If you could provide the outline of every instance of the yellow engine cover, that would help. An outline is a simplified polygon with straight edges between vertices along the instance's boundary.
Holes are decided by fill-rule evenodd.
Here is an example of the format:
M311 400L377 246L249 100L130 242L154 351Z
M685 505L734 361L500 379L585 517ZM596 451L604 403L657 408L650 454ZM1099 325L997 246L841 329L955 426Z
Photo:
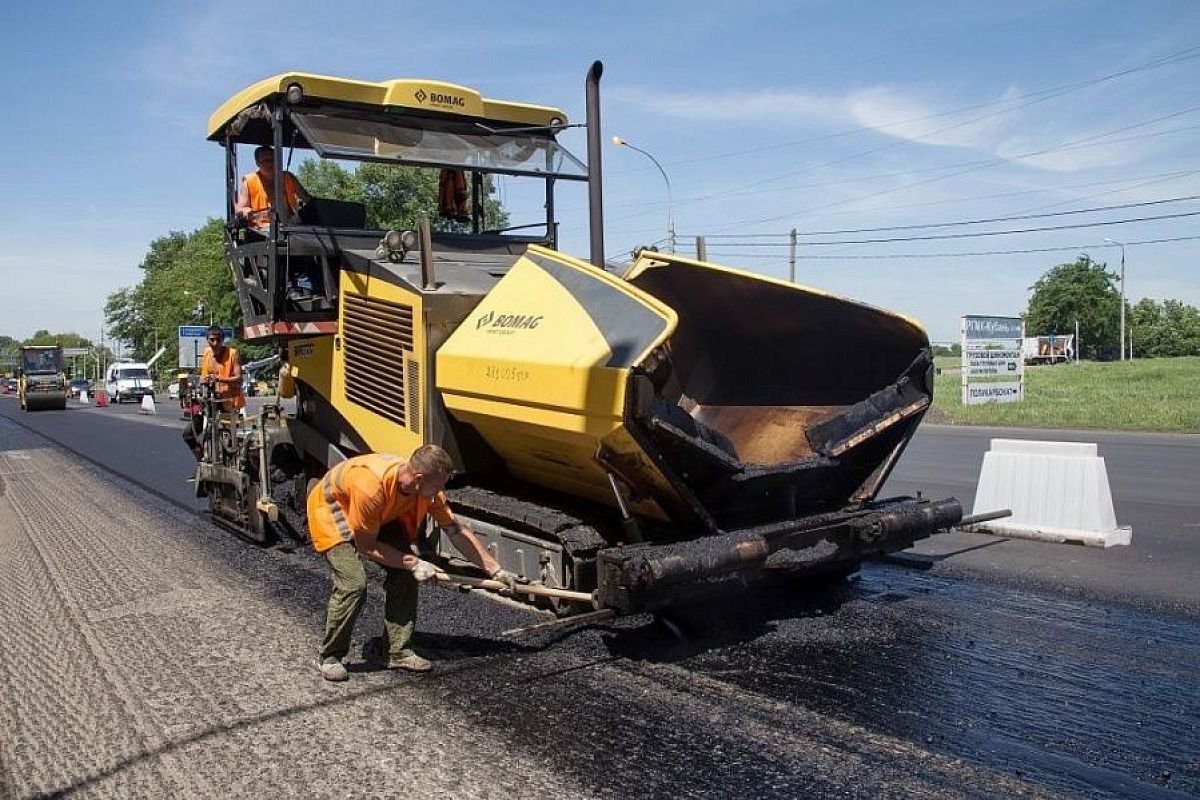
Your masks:
M625 429L626 384L631 368L671 335L678 321L674 311L648 294L593 265L532 245L437 351L437 386L447 409L457 419L473 426L504 460L510 472L519 478L604 502L613 500L605 469L596 458L601 450L643 472L655 469ZM638 509L659 516L661 512L649 505Z

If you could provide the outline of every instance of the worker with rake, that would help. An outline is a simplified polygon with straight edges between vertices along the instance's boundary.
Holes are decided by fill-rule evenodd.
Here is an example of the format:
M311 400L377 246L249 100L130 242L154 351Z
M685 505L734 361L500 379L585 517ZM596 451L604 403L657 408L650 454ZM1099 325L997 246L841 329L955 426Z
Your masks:
M342 661L348 655L353 629L366 595L366 577L362 557L380 564L386 573L384 614L389 668L425 673L432 668L430 661L415 653L410 646L416 619L418 585L435 577L438 569L412 552L426 516L431 517L461 554L495 580L513 588L517 579L487 552L473 533L455 520L442 490L454 472L449 453L435 444L418 448L407 460L393 454L376 453L353 457L334 466L309 492L307 506L310 535L315 549L324 556L332 571L333 585L318 662L321 675L328 681L345 681L349 675ZM379 535L382 527L398 532L399 542Z

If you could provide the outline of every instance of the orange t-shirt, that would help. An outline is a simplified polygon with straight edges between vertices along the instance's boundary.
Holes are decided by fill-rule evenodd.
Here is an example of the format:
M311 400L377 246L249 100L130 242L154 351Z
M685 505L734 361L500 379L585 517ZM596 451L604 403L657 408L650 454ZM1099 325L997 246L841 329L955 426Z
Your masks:
M270 222L268 211L271 207L270 192L260 172L246 174L243 179L247 189L250 211L249 220L256 227L264 227L269 226ZM287 212L287 216L296 212L298 195L296 178L289 172L284 172L283 179Z
M421 525L428 513L441 526L451 525L455 519L442 492L430 500L417 493L405 494L399 488L399 468L407 462L394 454L375 453L355 457L340 463L327 473L308 495L307 506L310 536L317 552L323 552L338 544L350 541L359 533L377 534L382 525L396 521L408 543L415 542Z
M211 375L221 378L228 379L233 377L235 367L240 364L240 358L236 348L226 347L220 359L214 355L211 347L207 347L203 353L201 368L201 380ZM227 410L244 408L245 404L245 399L240 382L235 384L218 383L218 396L226 401L225 406Z

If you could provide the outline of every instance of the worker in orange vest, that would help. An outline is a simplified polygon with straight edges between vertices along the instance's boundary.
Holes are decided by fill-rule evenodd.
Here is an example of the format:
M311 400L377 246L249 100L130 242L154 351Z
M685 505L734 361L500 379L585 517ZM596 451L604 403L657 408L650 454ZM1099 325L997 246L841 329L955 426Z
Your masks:
M222 410L227 411L235 411L244 407L243 378L239 354L237 350L224 344L224 331L219 325L211 325L207 332L207 346L201 358L201 382L210 385L222 400Z
M439 174L439 195L438 203L439 213L441 217L465 223L470 221L469 210L469 196L464 170L442 169Z
M270 224L270 210L273 206L275 167L273 147L261 146L254 150L255 161L258 167L257 171L246 175L242 178L235 207L235 214L246 222L259 233L266 232ZM311 197L292 173L284 171L283 182L286 204L285 220L295 214L301 205L310 201Z
M418 585L433 578L437 569L412 551L427 515L431 517L462 555L494 579L513 587L517 578L486 551L473 533L455 520L442 490L454 471L450 455L436 444L419 447L407 460L393 454L377 453L354 457L335 465L308 493L307 506L309 531L314 548L326 558L334 579L318 661L319 672L328 681L345 681L349 676L342 662L349 652L353 628L365 600L366 576L360 556L382 565L386 574L384 616L389 668L426 673L433 665L410 648L416 620Z

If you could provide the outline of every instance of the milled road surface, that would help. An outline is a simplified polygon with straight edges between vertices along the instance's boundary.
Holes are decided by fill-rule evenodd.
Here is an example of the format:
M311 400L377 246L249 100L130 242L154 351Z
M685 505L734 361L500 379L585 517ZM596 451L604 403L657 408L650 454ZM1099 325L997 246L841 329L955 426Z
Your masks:
M940 575L886 563L869 565L849 587L814 594L785 591L695 610L682 622L697 634L682 644L646 616L558 636L511 642L499 632L536 619L526 612L442 590L422 590L420 646L439 663L427 677L378 670L379 597L374 594L360 622L349 684L325 684L310 665L329 585L324 566L309 553L262 550L236 540L184 509L78 458L3 418L13 410L0 405L0 796L162 796L727 797L992 797L1005 796L1182 797L1200 793L1200 633L1192 619ZM141 466L174 431L150 419L111 420L89 430L120 428L116 440L138 443L113 458ZM72 425L95 410L36 417L41 427Z

